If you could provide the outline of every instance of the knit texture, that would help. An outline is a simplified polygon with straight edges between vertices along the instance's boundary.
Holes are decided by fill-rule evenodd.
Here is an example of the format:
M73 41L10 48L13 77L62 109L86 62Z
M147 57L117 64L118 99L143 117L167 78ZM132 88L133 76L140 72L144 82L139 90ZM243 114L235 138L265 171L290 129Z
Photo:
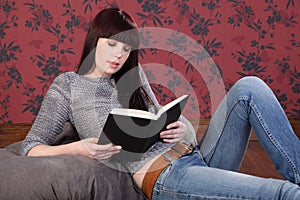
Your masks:
M37 145L42 144L52 145L56 137L62 130L66 122L70 121L77 130L79 137L82 139L93 137L99 137L102 131L104 124L109 113L114 108L121 108L122 106L119 102L116 84L114 80L108 77L102 78L90 78L79 75L73 72L67 72L60 75L54 80L45 97L39 112L28 134L22 143L21 154L26 156L30 149ZM168 143L157 142L144 154L141 161L132 163L128 163L127 167L132 172L136 171L152 158L165 151L173 145ZM149 111L155 112L161 107L158 103L152 90L142 69L139 67L139 72L143 86L153 102L155 107L149 107ZM196 141L195 132L188 120L181 116L180 120L187 124L188 130L185 141L190 144L195 145Z

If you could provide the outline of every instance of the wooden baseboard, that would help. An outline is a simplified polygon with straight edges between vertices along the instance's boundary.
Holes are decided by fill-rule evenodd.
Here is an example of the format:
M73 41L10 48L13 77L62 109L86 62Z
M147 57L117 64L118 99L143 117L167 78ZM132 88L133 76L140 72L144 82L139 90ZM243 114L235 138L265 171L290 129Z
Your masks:
M4 147L17 141L19 141L23 140L31 127L31 124L0 124L0 148ZM196 119L192 119L191 122L197 132L197 136L199 140L201 139L209 123L209 119L200 119L202 120ZM300 118L290 118L289 120L298 138L300 138ZM257 139L254 132L252 135L251 133L251 140L257 140Z
M0 148L6 147L6 146L15 142L23 140L27 134L30 129L32 124L0 124Z

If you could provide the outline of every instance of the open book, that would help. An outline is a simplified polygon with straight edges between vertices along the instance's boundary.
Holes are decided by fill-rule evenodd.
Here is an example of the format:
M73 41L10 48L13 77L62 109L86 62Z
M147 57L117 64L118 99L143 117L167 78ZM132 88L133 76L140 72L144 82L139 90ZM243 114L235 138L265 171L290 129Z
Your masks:
M140 159L143 153L147 151L153 144L160 140L160 132L166 130L166 126L173 122L177 121L188 99L189 95L184 95L161 107L156 114L150 112L139 110L133 109L129 109L117 108L112 110L109 114L98 142L98 144L106 144L111 143L122 146L122 149L120 153L114 156L116 159L124 161L135 161Z

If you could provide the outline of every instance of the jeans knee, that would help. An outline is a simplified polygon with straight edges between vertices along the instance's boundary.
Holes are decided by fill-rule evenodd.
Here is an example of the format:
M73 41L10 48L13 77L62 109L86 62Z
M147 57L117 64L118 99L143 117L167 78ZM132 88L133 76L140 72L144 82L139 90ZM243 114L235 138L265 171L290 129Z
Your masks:
M242 97L243 99L247 99L266 100L274 98L274 94L272 91L263 80L257 77L253 76L247 76L238 80L233 86L230 90L229 93L239 99Z
M244 77L243 77L237 81L237 84L245 84L249 86L253 85L254 86L258 84L260 85L261 84L265 84L263 80L258 77L254 76L246 76Z
M263 80L258 77L254 76L247 76L238 80L235 85L243 91L247 91L253 93L260 93L264 91L265 90L269 90L269 88Z

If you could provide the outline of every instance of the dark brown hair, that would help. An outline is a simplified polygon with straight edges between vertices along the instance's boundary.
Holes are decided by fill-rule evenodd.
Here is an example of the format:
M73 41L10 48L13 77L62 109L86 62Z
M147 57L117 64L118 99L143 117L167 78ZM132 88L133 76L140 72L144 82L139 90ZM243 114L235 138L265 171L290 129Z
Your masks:
M79 74L87 74L92 68L95 61L95 50L99 38L110 38L130 45L132 49L128 58L122 67L117 73L113 74L111 78L114 78L117 84L118 94L119 102L125 107L147 110L146 102L148 103L152 103L149 97L142 87L136 87L141 85L141 81L138 72L138 58L139 36L136 24L131 16L118 8L108 8L99 12L92 21L87 34L85 40L80 62L80 66L77 72ZM124 74L126 74L125 80L122 79L122 84L118 84Z

